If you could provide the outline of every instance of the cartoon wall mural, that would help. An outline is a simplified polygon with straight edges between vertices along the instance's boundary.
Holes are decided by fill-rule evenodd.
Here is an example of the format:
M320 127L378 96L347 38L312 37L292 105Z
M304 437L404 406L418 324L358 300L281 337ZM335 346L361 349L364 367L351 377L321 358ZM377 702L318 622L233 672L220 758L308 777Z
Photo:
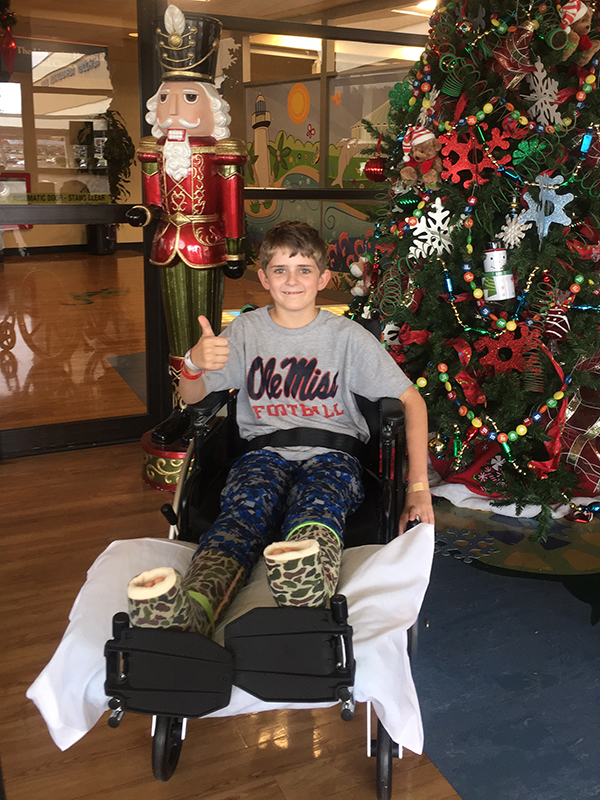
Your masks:
M319 80L308 80L303 83L290 83L246 89L246 107L253 110L247 121L247 142L248 150L247 185L302 188L317 187L319 180Z
M336 176L332 183L332 186L344 187L343 179L347 169L353 160L357 158L370 143L370 138L366 141L354 137L341 139L336 143L335 148L339 150L337 153L330 147L330 156L337 160L337 165ZM361 168L361 164L356 169L359 175ZM363 164L367 161L365 157Z
M247 118L247 143L249 154L246 184L267 187L318 187L320 154L325 143L321 141L319 112L320 108L320 88L318 80L307 79L303 82L259 86L246 89L246 107L253 110ZM344 77L335 80L331 97L328 154L328 185L346 188L376 188L364 175L364 167L369 157L362 154L365 148L374 144L374 140L362 121L367 118L378 131L382 132L388 128L389 92L395 83L386 75L367 79L357 84Z

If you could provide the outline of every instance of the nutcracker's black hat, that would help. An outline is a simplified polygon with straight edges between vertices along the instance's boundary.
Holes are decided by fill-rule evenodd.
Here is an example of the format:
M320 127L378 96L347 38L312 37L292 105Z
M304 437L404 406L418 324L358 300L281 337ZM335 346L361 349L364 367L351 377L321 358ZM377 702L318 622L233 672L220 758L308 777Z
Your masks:
M222 24L218 19L207 16L183 12L174 5L169 5L164 16L157 19L155 26L156 46L162 71L162 79L172 81L197 81L214 83L217 64L218 51Z

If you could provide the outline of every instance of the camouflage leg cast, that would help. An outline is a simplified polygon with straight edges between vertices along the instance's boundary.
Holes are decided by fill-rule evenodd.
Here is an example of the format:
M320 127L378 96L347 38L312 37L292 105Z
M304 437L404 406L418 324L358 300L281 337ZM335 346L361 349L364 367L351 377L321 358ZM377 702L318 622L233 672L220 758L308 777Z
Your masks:
M317 524L308 523L295 528L285 542L276 542L266 548L264 554L269 585L277 604L282 606L324 607L329 598L336 590L341 566L342 546L339 538L332 530ZM276 552L290 547L298 552Z
M128 587L129 612L131 623L137 627L165 628L200 633L210 637L214 632L215 624L229 606L238 590L245 582L246 573L236 560L218 551L210 550L201 553L193 559L184 577L171 567L163 567L144 572L132 579ZM151 581L158 581L154 586L146 587Z

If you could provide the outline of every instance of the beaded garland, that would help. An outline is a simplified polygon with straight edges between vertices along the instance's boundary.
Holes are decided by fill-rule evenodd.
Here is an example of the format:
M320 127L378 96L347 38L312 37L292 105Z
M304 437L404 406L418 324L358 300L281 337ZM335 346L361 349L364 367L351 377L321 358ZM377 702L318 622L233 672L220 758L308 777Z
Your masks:
M396 200L396 203L402 205L413 205L417 202L416 208L413 209L412 213L401 221L395 222L389 227L389 232L401 238L404 234L417 225L418 219L422 216L427 205L431 202L432 198L431 193L422 191L417 189L419 200L411 199L406 199Z
M565 397L565 390L571 382L571 376L566 376L561 388L545 401L535 412L525 418L509 432L498 431L497 427L493 420L485 414L478 416L464 402L459 399L450 379L448 371L448 365L444 362L440 362L436 368L438 372L438 380L443 383L446 390L448 400L456 405L459 416L464 417L472 424L466 433L466 442L468 442L477 434L493 442L497 440L507 455L511 454L509 442L514 442L527 434L529 428L534 422L538 423L542 421L544 413L550 408L555 408L560 400ZM428 379L423 376L417 379L414 385L418 390L424 389L428 384Z
M557 403L564 398L564 391L571 381L571 377L567 376L559 389L541 405L538 411L523 419L521 423L507 433L499 430L487 415L482 415L495 430L491 428L459 399L449 377L447 364L441 362L437 367L439 373L438 378L446 390L447 398L457 406L459 416L467 418L471 423L466 435L466 444L478 433L491 441L498 441L507 455L511 455L509 442L514 442L527 433L527 428L534 422L540 422L546 409L556 407ZM465 272L464 279L469 282L482 317L491 319L496 332L475 329L464 324L455 306L452 282L447 268L442 259L438 259L441 263L447 290L446 298L451 304L458 321L465 330L474 330L485 335L501 336L504 330L515 331L518 325L517 321L518 315L524 306L524 302L517 302L512 319L508 320L493 314L491 310L476 294L480 291L474 281L472 272ZM583 275L577 274L569 288L571 295L560 305L565 311L572 305L585 280ZM539 268L535 267L530 276L521 295L526 299L531 289L532 282ZM467 220L476 203L476 198L472 195L468 200L469 205L464 209ZM426 377L419 377L414 385L419 390L428 386ZM528 319L523 322L532 329L535 325L535 319ZM469 262L464 262L463 270L469 266ZM543 280L549 279L544 270Z

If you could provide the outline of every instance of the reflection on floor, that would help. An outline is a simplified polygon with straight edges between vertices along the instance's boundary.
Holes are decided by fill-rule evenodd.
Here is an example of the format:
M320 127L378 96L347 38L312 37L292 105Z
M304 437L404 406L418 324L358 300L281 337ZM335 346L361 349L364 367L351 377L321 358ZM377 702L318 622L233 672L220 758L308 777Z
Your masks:
M121 250L115 256L89 256L78 253L62 253L40 256L7 256L0 270L0 427L6 429L145 413L146 389L143 259L136 251ZM223 322L225 326L245 304L266 305L270 297L253 274L236 281L226 280ZM347 305L344 301L332 307L331 300L323 297L317 303L342 314Z
M135 393L142 403L146 406L147 400L146 371L146 354L144 350L143 352L111 357L107 358L108 363L114 368L119 375Z
M145 350L143 267L141 255L132 251L120 251L115 257L92 257L80 254L56 254L23 258L6 256L0 276L0 386L1 428L12 428L141 413L145 411L144 403L119 375L108 359Z

